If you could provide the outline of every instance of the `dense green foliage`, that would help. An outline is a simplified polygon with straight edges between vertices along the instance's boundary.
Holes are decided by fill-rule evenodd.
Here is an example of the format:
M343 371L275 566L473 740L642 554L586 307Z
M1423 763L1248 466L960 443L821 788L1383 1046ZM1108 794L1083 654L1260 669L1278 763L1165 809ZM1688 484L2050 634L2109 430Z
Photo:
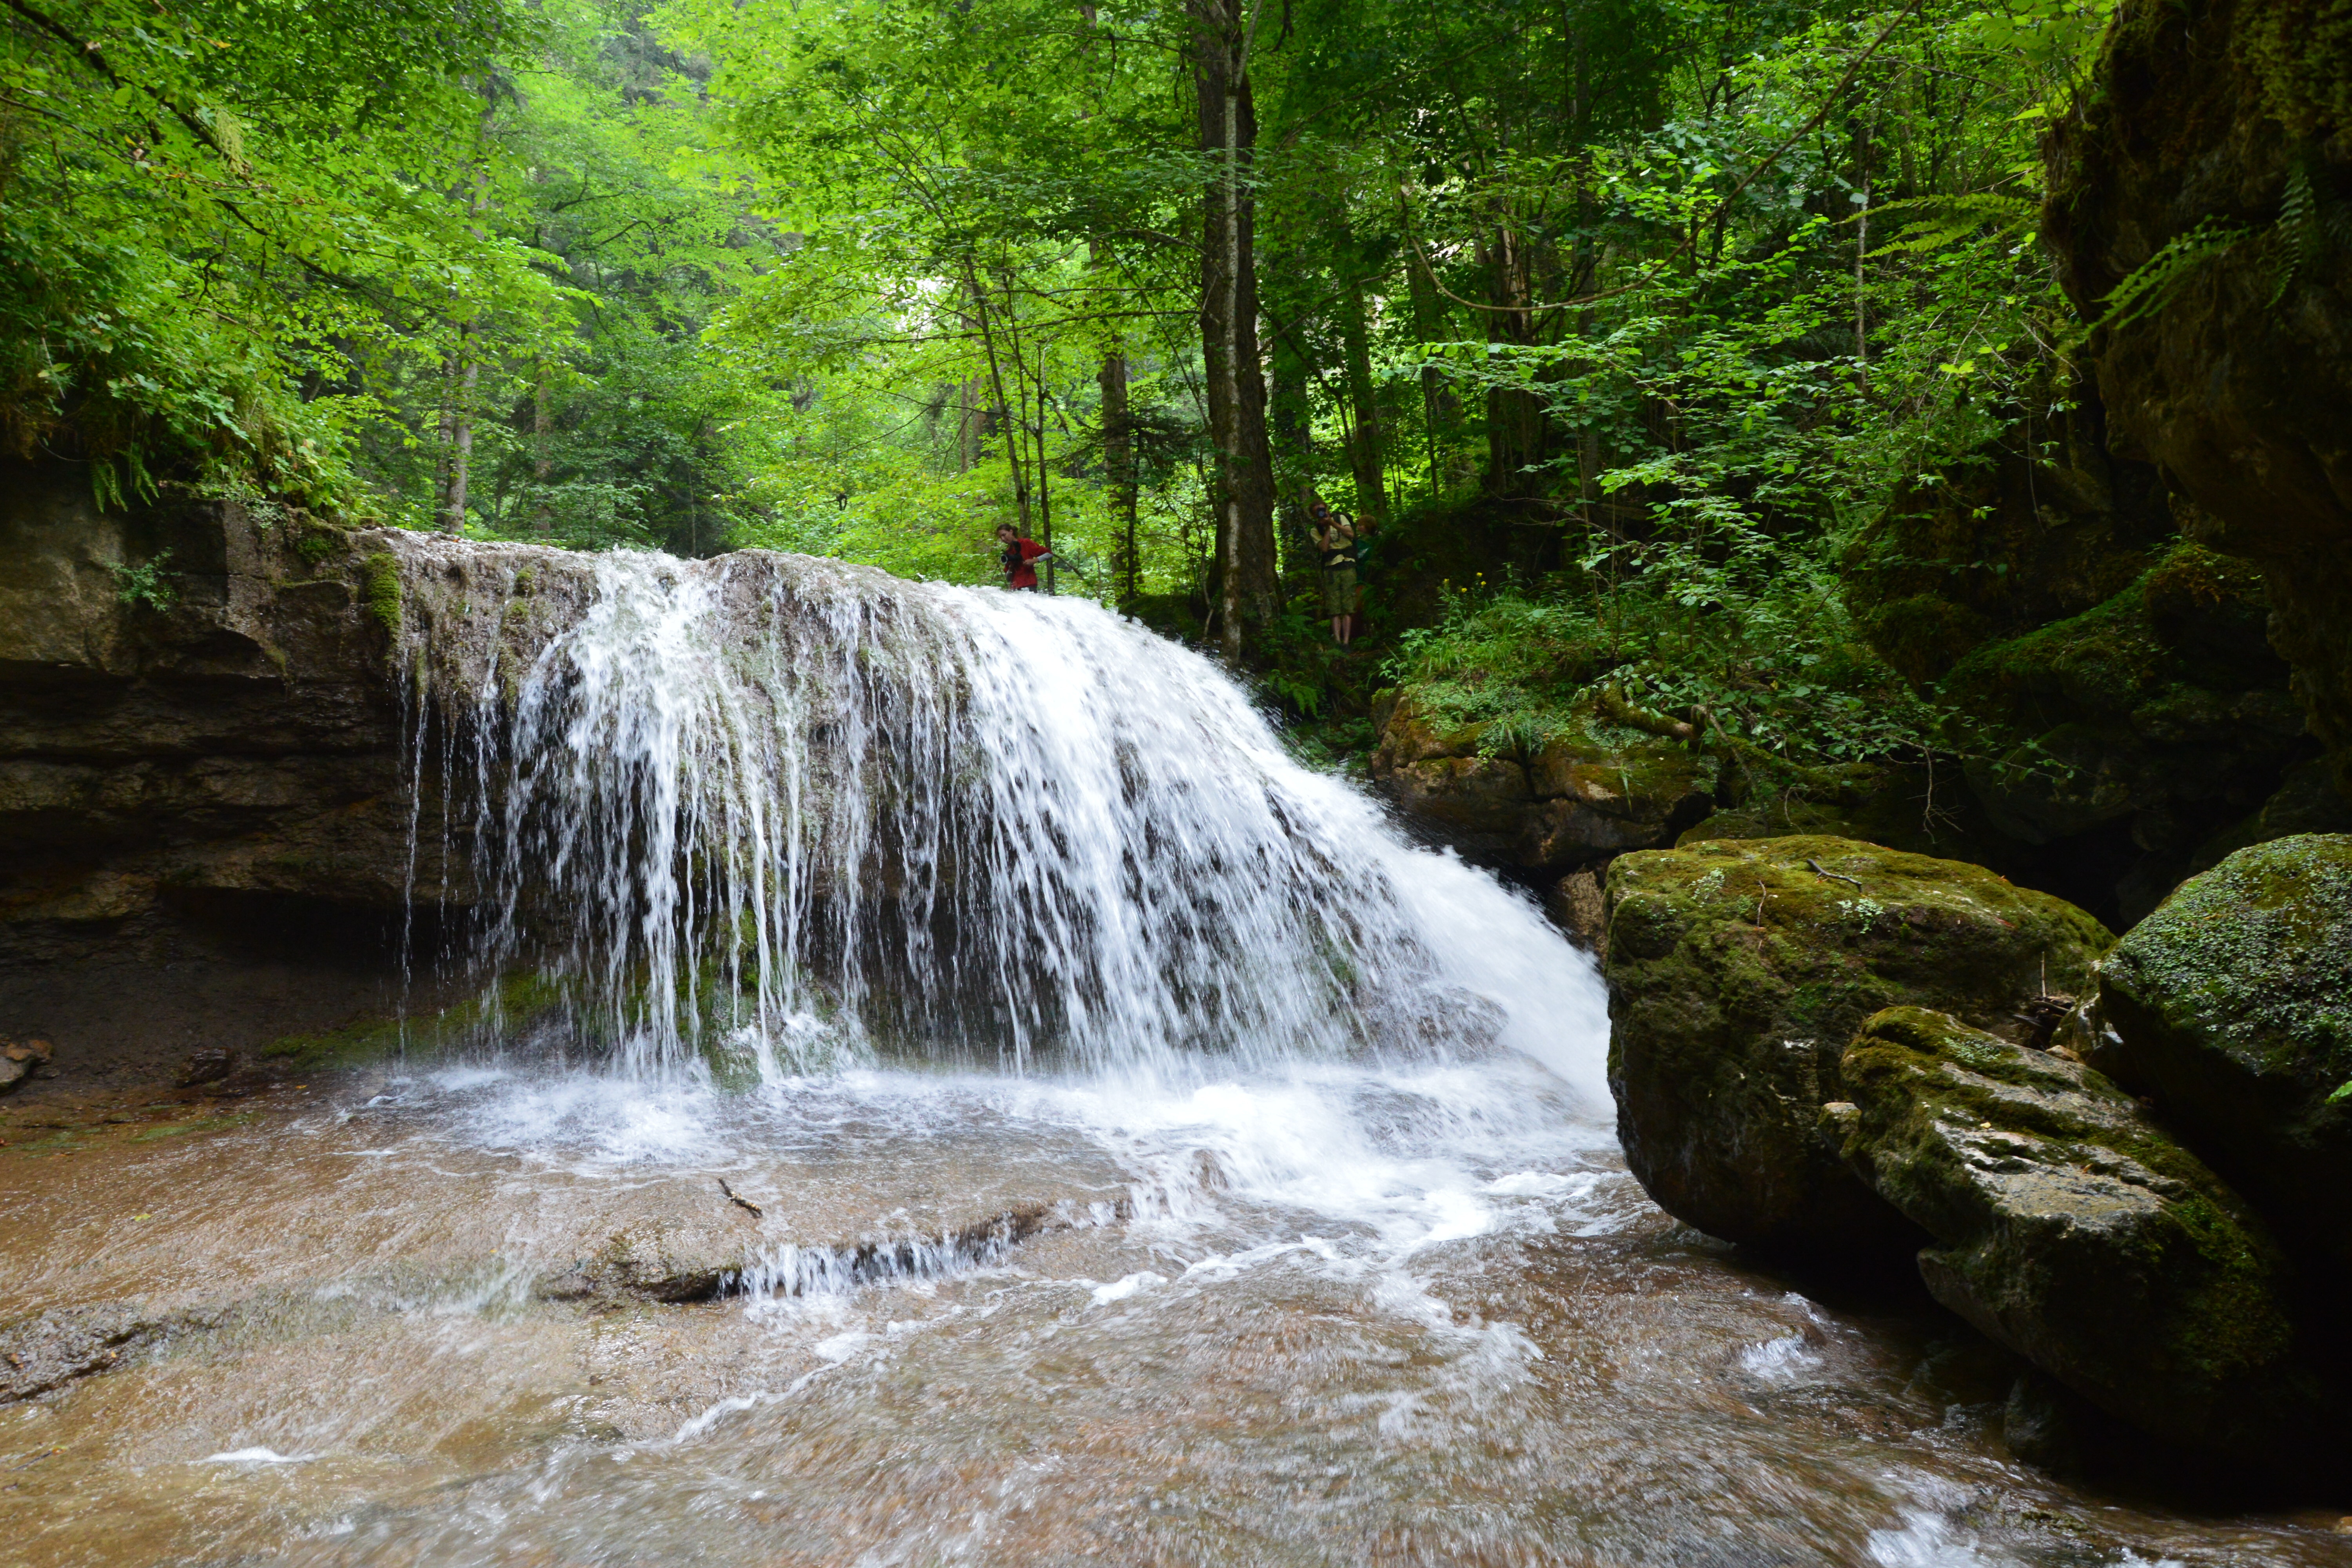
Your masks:
M2033 239L2039 122L2068 110L2105 0L1759 7L1703 0L1298 0L1248 14L1255 141L1246 166L1207 151L1192 81L1208 0L1174 10L1008 0L698 0L344 4L331 0L12 0L0 96L0 430L16 450L87 460L104 496L176 478L419 526L702 552L745 542L837 553L918 574L988 581L992 524L1010 518L1055 544L1057 584L1197 625L1211 612L1221 491L1201 346L1202 199L1229 179L1254 201L1269 432L1293 609L1258 637L1276 689L1310 711L1348 672L1321 654L1301 502L1318 492L1379 525L1367 566L1375 626L1420 626L1385 656L1467 714L1536 731L1597 681L1714 721L1791 758L1845 759L1916 743L1932 716L1854 637L1834 573L1850 533L1906 481L1941 471L2060 395L2073 323Z
M702 153L709 111L686 67L625 9L299 0L223 0L179 5L12 3L0 95L0 435L16 454L89 462L100 495L118 500L166 478L421 525L446 508L464 452L467 523L575 540L715 543L759 466L752 439L730 439L722 427L777 400L702 348L696 334L761 245L723 160Z

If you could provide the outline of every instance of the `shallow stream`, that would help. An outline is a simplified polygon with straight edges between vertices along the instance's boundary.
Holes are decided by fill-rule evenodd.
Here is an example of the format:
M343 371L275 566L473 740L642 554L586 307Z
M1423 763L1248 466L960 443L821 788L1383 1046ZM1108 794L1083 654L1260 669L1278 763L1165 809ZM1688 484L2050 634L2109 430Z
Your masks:
M677 562L404 543L417 678L417 767L482 784L474 816L417 822L471 855L482 897L480 969L534 965L555 1001L385 1068L257 1098L238 1119L19 1145L0 1155L0 1315L20 1390L53 1365L96 1369L0 1409L1 1564L1234 1563L2092 1565L2352 1563L2333 1515L2201 1517L2066 1487L2009 1460L1998 1431L2015 1363L1925 1309L1817 1300L1668 1220L1624 1173L1611 1134L1601 982L1522 895L1402 838L1360 791L1292 763L1241 690L1204 661L1087 606L907 584L786 557Z
M471 1069L302 1094L236 1129L8 1160L17 1196L0 1231L13 1310L132 1300L163 1331L115 1369L0 1412L12 1563L2341 1563L2347 1544L2318 1517L2203 1521L2074 1491L2006 1460L1997 1435L2011 1363L1927 1314L1856 1312L1808 1299L1665 1220L1621 1171L1609 1137L1542 1068L1500 1057L1452 1066L1323 1068L1180 1084L861 1071L740 1095ZM566 1282L618 1235L677 1268L719 1257L750 1263L733 1295L698 1303L574 1296ZM1022 1205L1049 1206L1046 1225L1011 1246L910 1247L852 1279L861 1238L936 1242Z

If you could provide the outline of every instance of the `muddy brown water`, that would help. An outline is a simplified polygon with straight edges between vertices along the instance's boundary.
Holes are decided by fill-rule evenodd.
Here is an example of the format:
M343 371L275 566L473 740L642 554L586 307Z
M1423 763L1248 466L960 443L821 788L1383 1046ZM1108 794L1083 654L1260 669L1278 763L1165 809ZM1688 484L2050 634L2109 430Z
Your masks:
M1667 1221L1625 1176L1610 1140L1531 1067L1502 1061L1167 1084L867 1073L743 1095L486 1070L347 1083L102 1126L11 1131L0 1242L11 1355L99 1313L142 1325L107 1367L0 1408L1 1563L874 1563L2311 1564L2352 1563L2333 1513L2205 1517L2063 1485L2010 1460L1998 1439L2010 1363L1932 1315L1826 1306ZM1047 1217L1010 1245L938 1246L1015 1209ZM653 1299L696 1271L732 1270L718 1300Z

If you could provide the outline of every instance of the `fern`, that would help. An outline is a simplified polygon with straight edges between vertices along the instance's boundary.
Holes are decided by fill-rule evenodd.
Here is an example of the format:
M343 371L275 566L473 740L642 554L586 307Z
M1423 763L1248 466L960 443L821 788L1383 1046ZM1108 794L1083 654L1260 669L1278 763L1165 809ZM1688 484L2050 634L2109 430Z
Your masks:
M165 564L173 552L168 546L145 563L135 567L119 563L110 563L110 569L116 579L119 602L127 606L142 606L159 613L168 611L176 601L176 592L167 579L176 574L168 571Z
M2296 280L2318 267L2329 247L2352 247L2352 206L2326 188L2315 173L2316 161L2310 148L2300 150L2289 164L2276 228L2280 237L2275 283L2267 305L2274 308Z
M2121 329L2160 307L2172 292L2192 271L2233 247L2252 232L2244 226L2208 216L2187 231L2172 237L2153 256L2121 280L2104 297L2105 310L2095 322L2088 322L2079 329L2073 341L2077 342L2094 330Z
M1905 222L1894 240L1869 253L1873 258L1935 250L1988 233L1997 236L2031 228L2039 220L2039 205L2026 197L1985 193L1946 196L1921 197L1885 204L1876 210L1882 216L1914 212L1933 215Z

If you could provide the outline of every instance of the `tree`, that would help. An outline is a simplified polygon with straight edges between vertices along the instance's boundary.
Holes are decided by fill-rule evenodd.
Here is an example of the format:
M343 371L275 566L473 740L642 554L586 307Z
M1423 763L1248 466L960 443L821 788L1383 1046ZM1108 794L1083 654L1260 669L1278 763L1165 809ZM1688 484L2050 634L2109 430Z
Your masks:
M1218 611L1221 643L1228 660L1239 661L1252 632L1272 617L1275 595L1274 483L1265 425L1265 390L1257 342L1258 297L1255 242L1255 111L1250 69L1259 16L1258 6L1237 0L1192 0L1190 11L1201 144L1212 172L1202 195L1203 231L1200 310L1210 433L1218 456L1219 500L1217 529Z

